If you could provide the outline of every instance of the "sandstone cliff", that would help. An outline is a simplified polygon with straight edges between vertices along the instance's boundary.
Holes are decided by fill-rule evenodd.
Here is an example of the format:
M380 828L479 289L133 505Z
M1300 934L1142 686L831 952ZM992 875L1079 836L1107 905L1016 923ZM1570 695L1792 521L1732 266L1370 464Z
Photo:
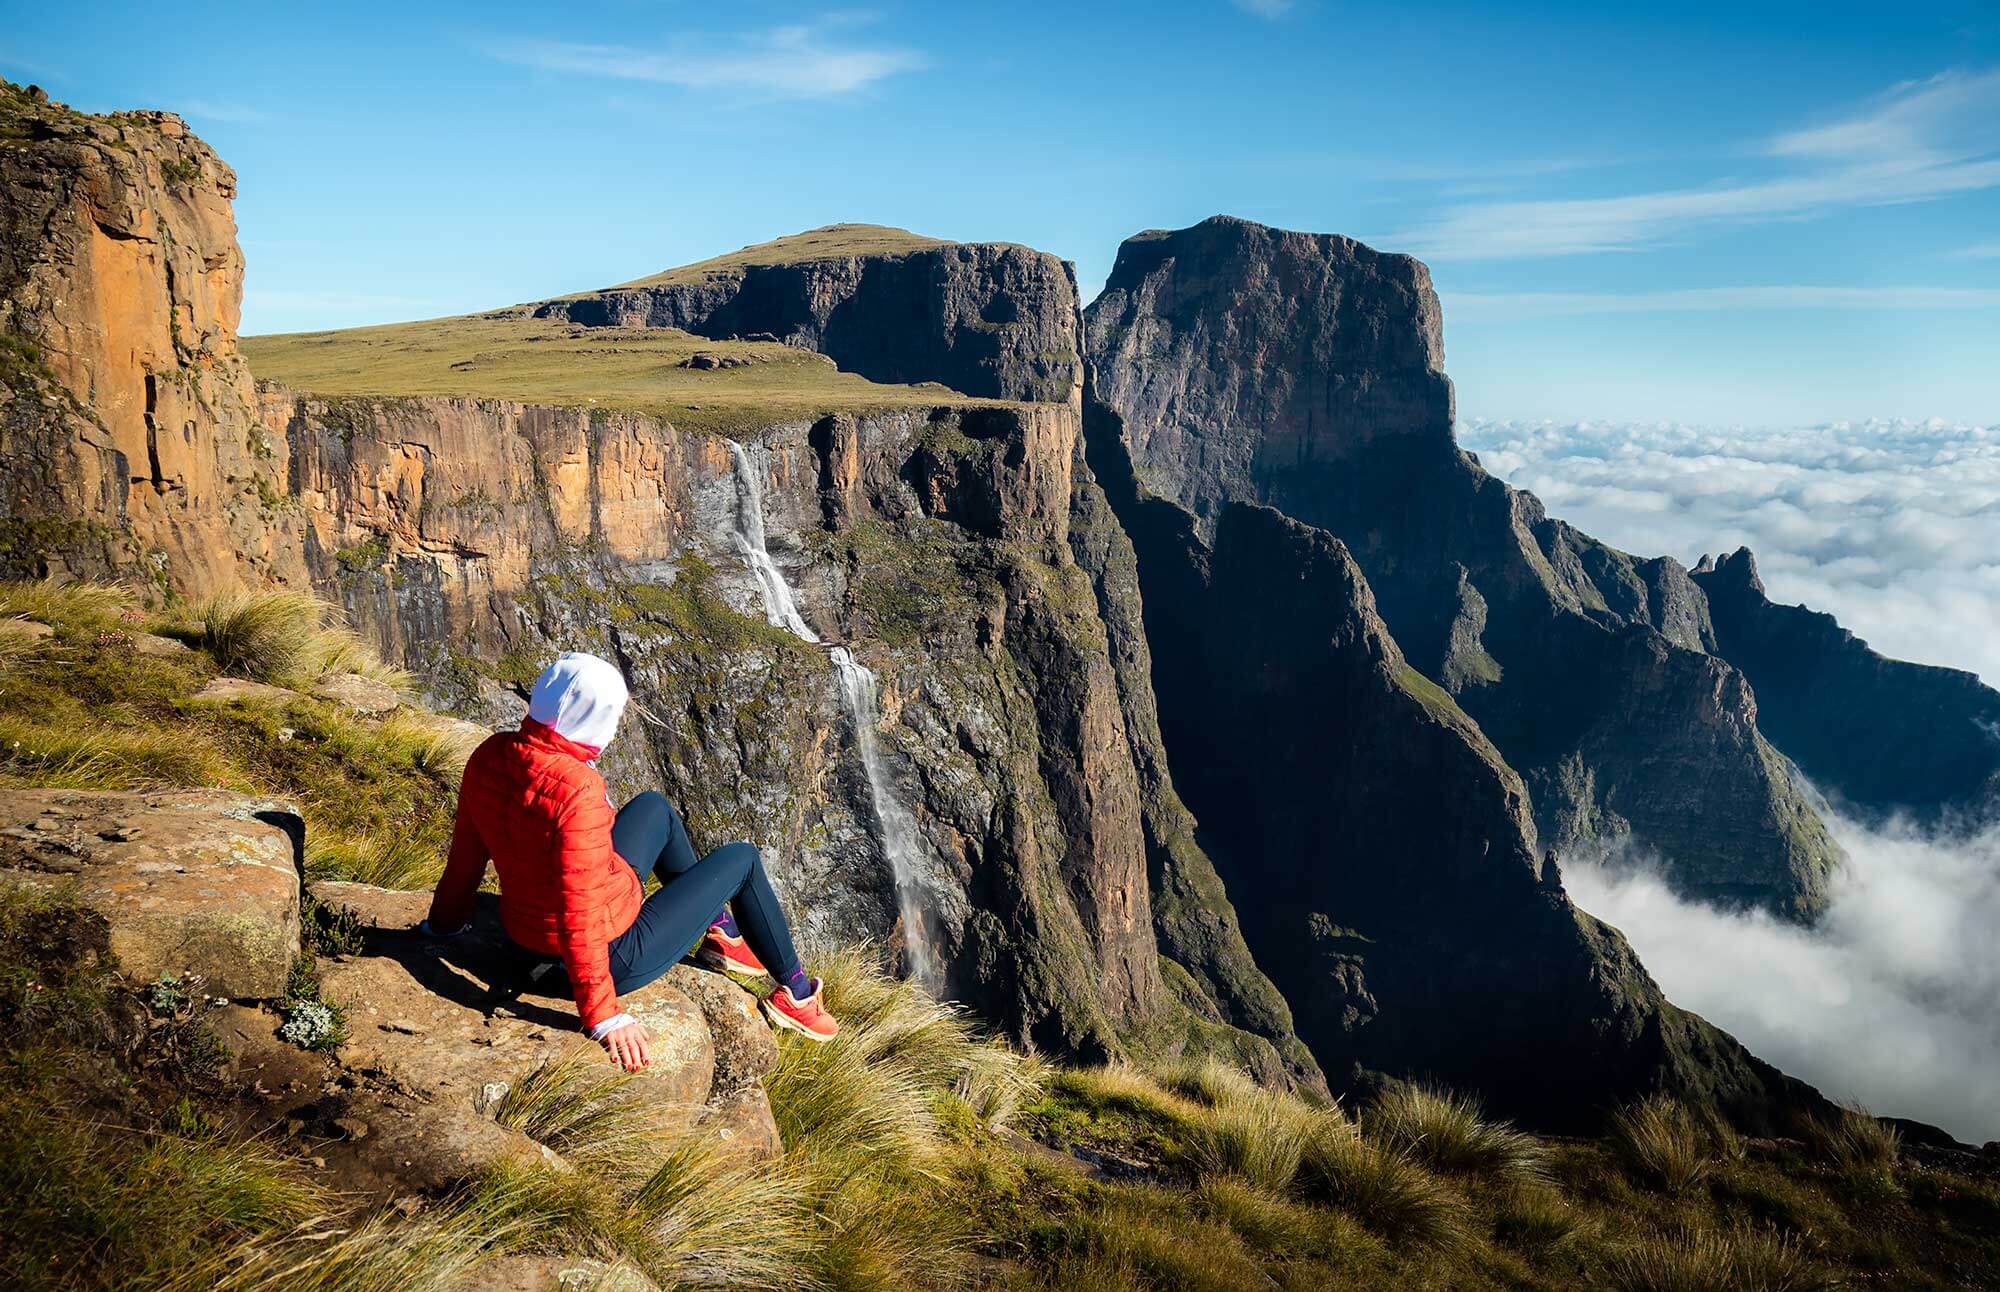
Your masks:
M873 226L835 225L615 288L523 306L537 318L558 318L594 326L675 328L713 338L767 336L826 354L842 368L884 383L936 382L970 396L1048 402L1070 399L1080 380L1076 287L1071 267L1052 255L1016 245L943 243Z
M1926 823L1990 819L2000 815L2000 694L1969 672L1907 663L1879 655L1826 614L1769 601L1748 548L1694 570L1692 574L1708 599L1719 653L1742 671L1758 689L1760 725L1824 791L1851 810L1872 814L1907 813Z
M1786 762L1759 733L1752 691L1734 667L1716 655L1703 593L1672 560L1637 561L1547 516L1537 500L1489 476L1453 444L1451 388L1443 373L1440 310L1423 265L1336 236L1297 234L1219 217L1179 232L1142 234L1124 244L1105 292L1086 313L1091 399L1115 417L1141 482L1193 513L1204 536L1232 501L1262 502L1343 538L1366 575L1390 629L1418 672L1441 683L1523 775L1545 840L1561 850L1629 841L1660 856L1683 892L1808 917L1820 909L1838 853Z
M165 582L196 595L239 580L297 576L297 529L254 414L252 388L236 347L243 267L231 211L235 174L170 113L138 112L86 117L0 81L0 515L0 569L11 575L116 573Z

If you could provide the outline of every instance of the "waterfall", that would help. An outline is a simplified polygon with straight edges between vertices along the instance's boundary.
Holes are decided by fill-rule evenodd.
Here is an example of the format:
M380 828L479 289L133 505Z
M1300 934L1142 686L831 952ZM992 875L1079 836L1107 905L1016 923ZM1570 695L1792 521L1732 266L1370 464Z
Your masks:
M877 675L859 662L845 645L828 645L827 650L836 676L841 702L854 734L881 843L892 870L910 975L925 987L938 988L936 968L919 913L921 905L919 882L921 850L915 819L890 780L878 737L880 714ZM757 581L766 619L810 644L824 645L801 616L789 585L768 552L763 513L760 477L742 444L730 440L737 503L732 541Z

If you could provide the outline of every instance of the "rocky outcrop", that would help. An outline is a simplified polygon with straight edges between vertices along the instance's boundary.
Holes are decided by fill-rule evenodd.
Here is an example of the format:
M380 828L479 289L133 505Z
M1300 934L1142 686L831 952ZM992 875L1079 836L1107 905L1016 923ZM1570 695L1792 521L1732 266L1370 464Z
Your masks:
M142 981L194 976L209 993L250 998L280 996L300 944L297 854L304 826L292 806L223 791L121 792L48 790L0 790L0 884L32 884L72 892L81 903L107 916L113 951L127 974Z
M896 232L863 226L835 226L739 253L712 267L693 266L638 283L521 307L535 316L595 326L677 328L710 338L765 337L825 353L842 369L885 383L936 382L973 397L1060 403L1072 398L1081 381L1074 273L1055 256L1012 244L929 243L910 237L906 248L849 255L838 250L840 242Z
M87 117L0 82L0 574L19 576L125 574L197 596L245 580L299 575L297 522L254 414L250 381L236 350L243 267L231 210L236 176L175 115L151 111Z
M1637 561L1547 516L1538 501L1489 476L1454 446L1438 306L1423 265L1334 236L1296 234L1220 217L1179 232L1142 234L1124 245L1105 292L1086 312L1091 400L1113 420L1146 489L1189 510L1204 537L1232 501L1260 502L1342 538L1365 573L1385 620L1416 671L1442 684L1523 775L1545 840L1563 850L1629 842L1659 855L1682 892L1808 917L1821 908L1838 853L1786 762L1759 733L1751 688L1728 662L1708 652L1714 638L1702 592L1672 560Z
M1541 859L1524 784L1450 695L1409 665L1382 620L1361 569L1340 540L1266 508L1234 503L1216 516L1214 544L1203 541L1192 515L1145 492L1124 462L1114 423L1093 427L1091 460L1136 549L1164 743L1176 773L1258 962L1268 968L1337 1092L1363 1093L1384 1075L1426 1077L1481 1090L1494 1106L1543 1126L1587 1125L1606 1102L1658 1088L1713 1098L1747 1120L1769 1122L1819 1097L1751 1057L1729 1037L1667 1003L1620 935L1570 904L1553 861Z
M1818 786L1849 810L1871 815L1907 814L1927 824L1987 820L2000 815L2000 694L1969 672L1888 660L1825 614L1769 601L1748 548L1715 561L1705 559L1692 575L1707 597L1714 624L1717 652L1742 671L1758 689L1760 725Z
M502 1162L560 1162L547 1147L495 1120L495 1108L512 1084L539 1067L573 1058L601 1065L603 1053L581 1036L561 978L535 985L507 950L493 896L482 896L470 934L442 941L418 932L430 896L340 882L312 886L313 919L349 929L347 949L328 957L302 953L299 859L304 827L289 808L214 789L163 793L0 790L0 886L55 887L103 917L117 968L136 985L184 993L227 1049L234 1094L225 1115L242 1132L304 1138L334 1186L384 1196L444 1193ZM744 992L724 978L684 966L621 1001L650 1031L653 1062L637 1079L662 1120L766 1155L783 1152L761 1082L778 1058L775 1043ZM344 1010L346 1035L331 1056L299 1047L283 1030L307 999Z

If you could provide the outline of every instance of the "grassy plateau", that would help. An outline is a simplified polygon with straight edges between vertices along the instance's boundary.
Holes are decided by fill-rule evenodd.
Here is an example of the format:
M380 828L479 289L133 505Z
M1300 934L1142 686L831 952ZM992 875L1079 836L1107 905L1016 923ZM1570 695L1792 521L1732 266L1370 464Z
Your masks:
M242 349L256 377L322 396L435 396L498 398L526 403L638 412L687 430L739 435L776 421L815 418L825 414L992 403L969 399L939 384L887 385L839 371L824 355L774 342L712 341L676 329L586 327L553 320L468 316L382 326L243 338ZM743 361L739 366L699 369L681 365L698 351Z

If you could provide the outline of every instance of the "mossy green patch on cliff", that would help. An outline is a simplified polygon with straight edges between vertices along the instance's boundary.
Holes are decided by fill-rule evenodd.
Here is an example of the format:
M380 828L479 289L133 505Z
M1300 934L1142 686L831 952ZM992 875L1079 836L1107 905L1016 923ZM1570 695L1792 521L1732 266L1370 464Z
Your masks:
M458 317L387 326L243 338L242 350L255 376L316 395L499 398L527 403L643 413L691 431L742 436L774 422L811 419L828 413L983 404L936 385L884 385L839 370L822 355L776 343L708 340L678 330L591 328L555 321L518 318ZM743 360L741 366L705 370L682 366L697 350Z

